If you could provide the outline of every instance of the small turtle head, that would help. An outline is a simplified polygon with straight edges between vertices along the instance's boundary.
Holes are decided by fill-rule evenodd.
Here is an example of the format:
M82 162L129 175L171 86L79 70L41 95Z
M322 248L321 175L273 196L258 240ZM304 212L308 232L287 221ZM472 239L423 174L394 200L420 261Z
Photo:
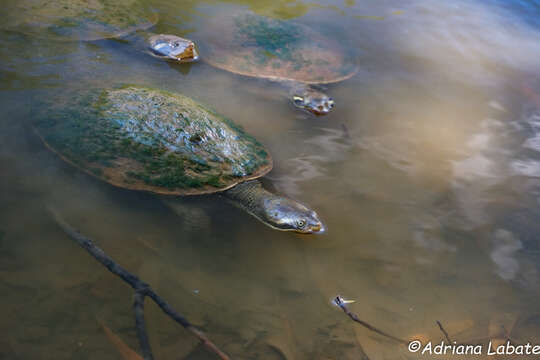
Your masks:
M293 95L293 101L296 106L304 109L316 115L325 115L329 113L333 108L335 104L333 99L324 93L314 89L307 89L304 91L302 91L298 94Z
M187 62L192 62L198 60L199 56L197 50L193 41L173 35L165 35L161 34L159 35L155 35L149 38L149 48L152 54L153 55L159 58L171 60L182 63Z
M293 231L306 234L317 233L322 233L325 229L323 224L316 212L312 210L300 203L291 199L282 197L278 198L268 199L264 201L264 205L266 216L265 222L276 229L284 231Z

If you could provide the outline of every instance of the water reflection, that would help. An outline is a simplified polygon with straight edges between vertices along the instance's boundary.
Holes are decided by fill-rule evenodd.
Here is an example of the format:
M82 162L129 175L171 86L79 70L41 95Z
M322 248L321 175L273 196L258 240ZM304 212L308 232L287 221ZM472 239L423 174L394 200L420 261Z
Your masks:
M491 259L493 260L497 267L496 271L499 276L505 280L511 280L515 278L519 270L519 263L515 256L522 249L522 245L518 238L517 240L512 233L503 229L497 229L493 235L493 247L490 254Z
M302 148L312 154L322 154L320 155L302 155L287 159L279 166L283 169L279 172L287 172L276 176L268 176L273 180L276 187L286 193L296 196L301 194L302 182L306 182L321 177L328 177L327 170L329 165L343 160L346 156L348 150L352 148L345 128L339 129L324 128L318 129L321 134L315 135L304 140Z

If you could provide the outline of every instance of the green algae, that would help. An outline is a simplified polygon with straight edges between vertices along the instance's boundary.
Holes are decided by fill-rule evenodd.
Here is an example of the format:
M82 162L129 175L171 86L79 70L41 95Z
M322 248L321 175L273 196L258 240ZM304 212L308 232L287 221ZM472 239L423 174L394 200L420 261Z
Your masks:
M300 60L296 58L295 49L302 39L303 33L302 28L288 22L250 14L240 18L235 19L236 26L238 27L240 35L248 39L248 42L253 42L259 50L255 53L256 63L264 63L270 59L278 57L284 60L289 61Z
M255 69L270 65L274 69L280 68L284 65L292 64L294 72L297 72L308 66L312 65L312 61L304 56L304 50L314 45L310 44L310 34L307 34L304 27L297 24L286 21L250 14L233 19L237 30L235 34L235 40L236 46L251 48L250 55L246 55L243 62L237 67L242 67L241 71L251 72Z
M71 162L99 177L105 178L106 169L122 174L124 183L128 184L140 180L149 185L170 189L179 189L199 188L207 185L218 188L226 186L240 177L252 174L268 163L268 154L261 144L235 123L187 97L158 90L132 86L125 86L110 90L92 90L74 94L63 105L53 104L42 106L35 127L48 145Z
M115 36L121 34L134 31L140 28L147 28L156 22L156 16L142 0L122 0L118 1L106 0L89 1L83 0L61 0L53 1L31 0L19 0L12 18L5 21L2 27L39 37L46 37L62 39L91 40Z

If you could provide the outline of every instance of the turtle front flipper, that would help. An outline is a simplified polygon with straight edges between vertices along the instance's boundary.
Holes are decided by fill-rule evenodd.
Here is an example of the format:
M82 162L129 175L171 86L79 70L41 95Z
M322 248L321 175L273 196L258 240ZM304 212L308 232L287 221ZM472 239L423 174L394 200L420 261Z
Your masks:
M290 84L290 95L295 106L308 111L316 115L326 115L334 108L335 104L334 100L330 96L310 85L298 83Z
M223 195L235 204L249 213L265 224L275 229L283 231L293 231L306 234L317 233L322 233L325 229L323 224L316 212L310 209L305 205L286 197L274 194L263 188L261 183L257 180L253 180L236 185L230 189L223 192Z

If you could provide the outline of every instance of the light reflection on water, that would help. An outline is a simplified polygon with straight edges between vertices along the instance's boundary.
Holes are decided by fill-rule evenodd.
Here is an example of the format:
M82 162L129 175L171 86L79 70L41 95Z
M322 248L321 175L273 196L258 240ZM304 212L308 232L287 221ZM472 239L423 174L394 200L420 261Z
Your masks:
M362 70L355 78L327 87L338 104L334 112L320 119L297 111L288 101L282 86L219 71L202 62L186 66L163 63L142 53L129 42L53 43L6 32L0 34L1 73L0 192L0 284L4 317L0 323L0 358L21 359L118 359L99 325L99 319L137 350L131 310L131 290L107 272L61 233L45 212L46 205L56 205L74 226L96 240L109 254L146 281L236 359L357 359L359 342L371 359L416 358L411 354L351 323L329 300L337 294L358 300L350 307L364 319L403 338L423 334L439 341L442 337L434 322L439 319L460 342L490 336L495 323L511 324L514 317L522 319L512 334L515 339L540 342L536 300L539 292L538 241L540 82L537 63L539 30L530 12L539 11L534 2L482 2L384 1L373 3L346 1L293 2L247 1L219 3L213 1L165 2L154 1L163 18L156 30L187 36L199 26L195 19L223 6L240 6L261 14L299 21L319 28L354 46ZM172 200L113 188L71 168L45 149L27 126L31 113L29 104L51 89L110 85L123 82L151 85L188 94L238 122L268 146L275 158L275 169L264 179L267 185L310 204L321 214L329 230L325 235L308 237L272 231L216 195ZM156 359L209 357L184 331L162 315L154 305L147 305L149 331Z

